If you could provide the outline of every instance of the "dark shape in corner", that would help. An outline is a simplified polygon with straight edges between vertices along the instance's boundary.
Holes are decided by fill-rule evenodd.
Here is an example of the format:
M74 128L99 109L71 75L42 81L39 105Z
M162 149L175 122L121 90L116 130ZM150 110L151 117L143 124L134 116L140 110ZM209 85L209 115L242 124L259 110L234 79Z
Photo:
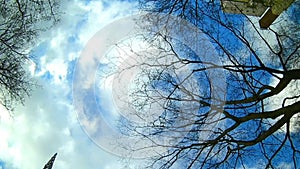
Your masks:
M57 155L57 153L55 153L47 163L44 167L43 169L52 169L53 164Z

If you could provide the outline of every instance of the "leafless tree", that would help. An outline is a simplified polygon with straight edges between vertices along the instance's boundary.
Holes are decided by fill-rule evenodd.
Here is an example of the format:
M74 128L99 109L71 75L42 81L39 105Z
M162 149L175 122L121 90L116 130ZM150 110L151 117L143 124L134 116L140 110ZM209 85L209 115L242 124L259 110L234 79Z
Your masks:
M33 1L25 0L1 0L0 5L0 82L0 98L1 102L7 109L12 110L14 103L23 103L26 96L29 96L32 88L35 84L28 74L26 63L28 63L28 53L33 44L35 43L39 34L52 26L59 20L59 10L58 1L52 0L31 0Z
M193 168L246 168L254 166L260 168L279 168L283 165L289 165L295 168L299 168L300 155L299 124L300 100L299 81L300 77L299 36L299 21L292 19L290 11L296 9L300 1L296 1L268 30L260 30L257 18L239 14L227 14L222 12L219 1L160 0L156 1L142 1L142 8L148 11L170 14L183 18L197 27L213 46L219 60L209 60L209 56L214 54L211 47L202 45L188 32L179 32L180 24L172 24L164 29L154 29L156 25L163 25L157 18L149 17L141 18L153 24L147 29L153 31L151 35L145 36L148 45L143 45L144 51L127 50L123 51L122 55L127 52L128 57L122 62L123 66L119 75L127 71L136 72L135 78L131 80L133 86L129 87L129 96L122 99L122 94L116 95L119 100L130 104L130 110L121 109L120 111L131 111L132 118L146 122L142 123L132 123L123 118L120 126L125 134L131 135L150 140L151 144L146 144L141 147L133 147L131 151L137 151L159 147L164 151L158 152L150 161L149 168ZM184 35L197 45L202 56L182 40ZM166 29L172 29L178 32L182 38L174 38L166 33ZM211 80L219 78L224 72L225 81ZM168 18L163 23L168 25ZM127 58L134 58L133 61Z

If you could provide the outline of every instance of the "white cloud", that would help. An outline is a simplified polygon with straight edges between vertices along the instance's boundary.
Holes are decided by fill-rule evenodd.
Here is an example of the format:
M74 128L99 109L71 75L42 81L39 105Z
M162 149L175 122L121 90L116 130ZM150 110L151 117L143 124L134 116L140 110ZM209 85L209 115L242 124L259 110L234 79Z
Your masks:
M294 97L300 95L299 87L300 85L300 81L298 80L292 80L286 87L286 88L281 91L281 92L274 96L270 97L267 101L266 105L266 109L270 110L274 110L278 109L282 107L284 102L284 106L287 106L299 101L300 101L300 98ZM291 118L290 127L290 131L292 132L296 132L300 130L300 126L297 125L296 122L299 121L300 116L299 112L298 114L296 114ZM279 81L280 80L274 79L273 78L270 85L272 86L276 86L276 85ZM286 125L284 125L281 129L282 129L282 131L286 132ZM274 122L275 122L281 118L283 118L281 116L276 119L271 121ZM283 100L286 98L290 97L292 99Z
M127 16L135 12L137 12L132 8L137 4L124 1L118 1L114 0L112 1L105 1L105 2L110 4L105 6L109 6L109 8L107 8L103 5L102 1L91 1L89 5L87 6L81 5L82 9L88 12L88 16L86 20L86 24L81 29L79 34L79 38L82 44L86 44L89 39L98 31L106 25L117 19L121 18L119 17Z
M245 36L250 39L255 40L256 41L250 42L254 50L258 53L260 58L264 64L268 65L272 65L272 67L280 67L277 69L283 69L280 66L280 62L278 56L273 56L273 55L269 48L266 44L267 41L271 48L276 51L276 46L278 46L278 42L275 35L272 31L258 28L259 26L259 18L250 16L249 18L254 25L255 25L257 29L254 29L252 24L248 23L247 27L249 31L245 31ZM267 99L264 103L265 107L265 110L275 110L283 107L283 103L285 98L289 97L291 98L295 96L299 96L300 94L299 88L300 82L299 80L294 80L289 83L280 93ZM270 26L274 31L281 32L283 28L287 27L291 28L294 21L290 19L289 12L285 11L276 19L274 23ZM291 122L290 129L291 132L295 132L300 130L300 127L296 125L296 121L300 118L299 112L291 118ZM290 105L300 100L300 98L290 99L286 100L284 106ZM273 77L270 80L270 86L275 87L279 82L278 78ZM279 120L282 116L274 120L270 119L270 123L274 123ZM294 69L300 66L293 63L295 65L288 65ZM286 127L285 124L282 128L282 131L286 132ZM294 29L285 29L287 32ZM297 33L288 32L292 35ZM267 40L263 41L261 37ZM296 36L290 36L293 37L298 37ZM278 75L281 77L283 75ZM291 8L288 9L291 10Z
M19 107L16 112L13 120L8 120L1 123L0 134L1 134L0 149L0 159L11 163L17 168L27 169L36 168L41 168L50 158L55 152L59 152L55 164L55 169L88 168L97 168L102 165L104 166L118 163L117 158L103 151L93 143L91 141L83 131L77 121L75 112L72 109L69 102L66 98L69 92L68 86L59 86L47 84L47 88L37 90L33 94L32 98L26 102L26 107Z
M45 64L45 68L50 72L50 74L54 76L54 83L58 83L62 80L66 80L65 79L67 75L68 67L67 63L64 63L64 61L60 59L55 59L49 63L46 66Z
M88 40L99 30L104 26L117 18L127 15L133 10L134 4L127 2L111 1L107 1L105 7L103 1L92 1L88 3L79 0L74 2L64 2L64 9L66 13L63 17L62 22L49 32L41 34L41 40L49 42L49 46L46 53L38 58L36 65L42 68L36 71L35 75L37 79L44 76L48 72L53 78L42 78L40 81L43 87L37 89L26 103L24 107L22 106L18 107L12 119L5 111L1 110L0 131L0 159L6 162L8 169L17 168L27 169L40 168L46 163L55 152L59 153L54 165L54 169L60 169L87 168L91 169L118 167L123 166L118 162L118 158L104 151L92 142L87 136L77 121L77 117L72 105L72 101L70 97L72 84L67 78L69 72L67 72L71 66L71 61L79 57L80 52ZM71 41L67 40L71 37L79 37ZM36 68L33 64L31 72Z
M282 163L284 162L280 163L278 166L278 169L292 169L293 167L294 166L290 163Z

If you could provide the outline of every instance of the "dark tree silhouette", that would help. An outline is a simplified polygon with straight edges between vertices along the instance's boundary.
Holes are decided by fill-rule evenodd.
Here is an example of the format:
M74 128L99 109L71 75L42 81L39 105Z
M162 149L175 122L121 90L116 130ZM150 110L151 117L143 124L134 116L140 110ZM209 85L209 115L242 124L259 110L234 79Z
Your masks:
M299 36L299 22L291 11L298 9L299 1L296 2L266 30L260 30L257 18L239 14L227 14L222 11L219 1L187 0L172 0L168 1L160 0L146 0L141 2L142 8L148 11L170 14L185 19L197 27L208 38L221 61L205 59L180 41L185 38L177 39L168 35L166 29L180 30L180 24L169 23L174 27L167 26L162 29L152 29L157 25L163 23L158 18L146 17L141 19L152 24L146 29L154 31L151 37L145 36L147 43L151 43L144 53L139 51L128 53L129 57L135 56L135 64L123 65L122 72L139 68L128 98L122 100L129 103L134 110L132 114L138 119L152 119L143 123L129 123L125 118L121 120L122 131L143 139L151 140L152 144L148 144L141 147L133 147L132 151L161 147L162 151L152 158L148 168L176 168L179 164L180 168L246 168L253 166L260 168L279 168L284 165L289 165L295 168L299 168L300 155L299 124L300 100L299 81L300 77ZM206 47L197 42L196 37L189 36L190 32L177 32L182 36L186 36L200 47L203 55L213 55L212 48ZM219 72L223 72L226 80L216 84L212 84L212 76L218 78ZM168 18L163 21L168 26ZM213 95L212 91L219 91Z
M45 1L43 0L26 1L14 0L1 0L0 5L0 78L0 98L1 102L7 109L12 110L14 103L23 103L26 96L29 96L32 88L35 84L30 78L27 72L26 63L28 63L28 53L33 44L35 43L39 34L52 26L59 20L59 10L58 1L50 0Z
M55 153L47 163L44 167L43 169L52 169L55 159L57 155L57 153Z

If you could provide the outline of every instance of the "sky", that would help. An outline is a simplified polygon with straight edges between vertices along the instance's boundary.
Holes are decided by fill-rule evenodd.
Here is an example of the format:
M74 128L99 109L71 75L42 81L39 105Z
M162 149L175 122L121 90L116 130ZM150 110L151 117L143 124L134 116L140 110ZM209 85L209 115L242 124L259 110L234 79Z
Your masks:
M101 92L91 86L96 82L89 84L89 79L85 79L84 83L74 80L81 64L85 64L89 67L89 59L81 61L84 56L84 52L91 47L98 48L98 46L93 46L94 39L107 37L106 33L112 33L114 30L106 30L107 26L119 19L137 14L137 3L132 1L106 0L75 0L71 1L65 0L61 2L64 13L61 22L50 30L41 33L39 41L29 54L32 62L28 63L31 74L40 86L34 90L31 97L26 101L25 106L19 105L14 112L12 116L0 105L0 169L29 169L42 168L51 157L58 152L53 169L114 169L129 168L135 168L143 161L127 161L127 159L121 159L111 152L117 151L111 147L105 148L106 144L105 140L98 140L91 134L98 128L106 129L111 126L97 126L100 122L96 117L93 122L88 118L83 118L77 114L79 110L84 110L84 105L80 102L73 101L74 93L73 87L77 87L78 84L82 85L80 89L87 89L83 99L88 100L93 98L93 92ZM114 107L109 101L108 94L102 93L101 99L101 103L94 100L87 104L94 104L106 110ZM296 90L294 84L274 99L279 101L286 92L290 93ZM116 33L124 32L125 27L114 27ZM111 130L101 133L104 134L110 134ZM114 118L113 114L105 118ZM104 37L97 37L100 35L105 35ZM275 81L270 83L278 83Z
M60 23L50 30L41 34L39 42L32 50L30 54L33 63L29 63L31 73L40 86L34 90L31 97L26 101L25 106L18 106L11 117L1 106L0 121L0 169L27 169L42 168L51 157L57 152L58 154L53 168L58 169L72 169L76 168L85 169L117 169L125 165L117 156L105 151L95 144L91 140L84 131L78 121L76 112L73 106L72 94L73 72L76 62L89 39L98 31L105 26L115 20L136 13L136 2L111 0L93 1L73 0L75 1L62 1L62 8L64 13Z

